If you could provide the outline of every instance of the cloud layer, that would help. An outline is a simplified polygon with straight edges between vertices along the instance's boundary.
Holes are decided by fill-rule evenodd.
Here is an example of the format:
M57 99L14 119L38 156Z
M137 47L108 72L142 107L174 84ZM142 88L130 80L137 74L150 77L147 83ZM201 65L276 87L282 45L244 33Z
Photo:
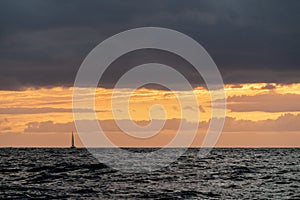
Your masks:
M234 112L255 112L253 111L269 112L273 113L274 112L300 112L300 95L294 94L276 94L271 93L267 94L263 94L252 96L243 95L241 96L236 96L228 97L227 102L228 100L227 108Z
M182 32L192 37L205 47L217 64L223 76L226 83L261 82L273 82L282 83L299 82L300 46L299 35L300 31L299 18L300 3L296 0L287 2L279 0L265 1L256 0L248 1L231 0L222 2L209 0L184 2L180 1L159 1L143 2L136 0L128 2L122 1L91 1L87 2L76 0L71 2L65 1L43 1L31 0L24 2L12 0L5 0L0 2L0 89L14 90L29 86L33 87L62 85L68 86L72 85L77 71L82 61L91 49L108 37L121 31L133 28L147 26L156 26L174 29ZM137 52L124 58L113 66L103 81L103 86L110 87L112 82L118 78L121 72L126 71L131 64L156 60L172 65L179 63L177 68L185 72L186 76L196 85L201 83L199 76L195 76L191 67L179 59L162 52Z
M300 120L300 115L285 114L275 119L270 119L257 121L245 120L238 120L231 117L227 117L225 123L224 128L224 132L269 132L292 131L300 131L300 124L298 123ZM40 133L55 132L68 132L72 130L76 130L74 122L62 123L56 123L52 121L45 121L43 122L31 122L27 124L27 128L25 128L24 132L36 132ZM99 122L101 126L104 131L117 132L121 132L120 128L119 128L114 120L103 120ZM177 131L181 120L179 119L168 119L162 129L165 130ZM195 126L192 123L182 119L182 125L184 128L184 130L190 130L190 128ZM206 130L211 120L208 122L199 122L199 130ZM150 123L150 121L136 121L137 124L144 126ZM130 120L122 120L120 123L124 125L129 124ZM86 127L89 127L89 124L93 121L85 120L84 123L86 123ZM130 126L128 126L126 130L130 130ZM214 120L220 120L218 119L211 119ZM92 131L98 131L96 130L89 130Z

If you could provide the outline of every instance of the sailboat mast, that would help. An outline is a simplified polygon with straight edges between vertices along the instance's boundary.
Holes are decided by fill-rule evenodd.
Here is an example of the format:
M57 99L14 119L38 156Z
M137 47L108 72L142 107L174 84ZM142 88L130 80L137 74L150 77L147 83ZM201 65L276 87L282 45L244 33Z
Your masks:
M74 135L72 130L72 137L71 144L72 142L71 147L71 148L75 148L74 141Z

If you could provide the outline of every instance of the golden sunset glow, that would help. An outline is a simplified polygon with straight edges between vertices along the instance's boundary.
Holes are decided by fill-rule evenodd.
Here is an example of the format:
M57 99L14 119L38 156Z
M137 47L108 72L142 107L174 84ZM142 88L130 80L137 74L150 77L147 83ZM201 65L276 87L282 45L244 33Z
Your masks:
M287 123L284 118L291 118L290 123L299 118L300 112L300 84L283 85L275 84L257 83L253 84L225 85L227 101L227 116L228 120L225 124L224 131L218 143L221 146L239 145L243 146L249 141L250 146L255 143L253 141L262 137L270 140L274 139L273 134L279 134L282 130L271 126L274 121L280 121L280 123ZM74 126L73 124L72 103L72 96L73 88L68 88L56 87L54 88L29 89L22 91L0 91L1 106L0 109L0 123L1 135L0 146L9 146L20 145L14 143L15 137L26 138L22 144L25 146L33 145L38 146L43 144L41 135L53 135L49 137L62 141L58 143L49 141L50 146L61 146L68 145L69 141L64 139ZM208 123L211 118L210 97L209 93L205 88L199 87L194 90L199 104L198 108L190 107L180 108L178 100L172 91L167 91L141 88L131 94L129 111L133 120L138 121L149 121L151 117L148 110L155 104L161 105L164 109L166 114L166 120L171 122L172 119L180 119L182 109L187 109L188 112L195 112L197 108L200 112L200 117L199 122ZM114 118L112 114L111 101L112 89L98 88L96 92L96 109L98 119L104 123L109 123L105 126L111 127L110 123L115 120L122 120L126 119L123 114L124 111L120 110ZM166 129L150 142L140 144L145 146L153 144L157 145L167 141L171 138L170 133L174 134L175 130ZM284 145L299 146L299 136L300 127L296 126L290 131L287 130L285 136L294 137L298 140L291 140ZM128 91L125 89L119 89L115 91L116 98L116 102L124 101L124 94ZM161 107L155 107L152 111L152 118L159 120L165 120L159 115ZM240 143L235 140L229 140L228 138L233 137L231 132L240 132L239 139ZM135 142L124 138L120 145L129 146ZM206 124L199 129L199 138L203 137ZM178 91L185 95L191 95L193 92ZM198 146L200 142L194 142L194 145ZM83 109L82 112L92 112ZM255 129L255 133L248 133ZM275 145L278 143L278 136L276 140ZM239 131L234 127L240 127ZM113 131L116 135L121 134ZM43 127L48 129L43 131Z

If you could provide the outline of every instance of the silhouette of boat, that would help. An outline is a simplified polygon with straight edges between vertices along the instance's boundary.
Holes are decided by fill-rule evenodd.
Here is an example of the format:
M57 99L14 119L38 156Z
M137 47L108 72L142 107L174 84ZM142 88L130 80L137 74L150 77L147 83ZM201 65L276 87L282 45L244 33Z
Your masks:
M70 148L72 149L76 148L74 142L74 135L72 130L72 138L71 143L72 143Z

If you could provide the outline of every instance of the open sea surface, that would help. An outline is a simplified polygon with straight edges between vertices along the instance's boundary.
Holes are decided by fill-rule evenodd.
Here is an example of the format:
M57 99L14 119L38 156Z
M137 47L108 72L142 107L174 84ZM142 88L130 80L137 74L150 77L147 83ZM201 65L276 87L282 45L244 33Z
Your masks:
M129 174L114 170L99 162L85 149L36 148L1 148L0 153L0 199L78 199L140 199L144 198L157 199L281 199L300 199L300 149L217 149L213 149L207 157L202 159L197 157L197 149L190 149L175 162L164 168L150 173Z

